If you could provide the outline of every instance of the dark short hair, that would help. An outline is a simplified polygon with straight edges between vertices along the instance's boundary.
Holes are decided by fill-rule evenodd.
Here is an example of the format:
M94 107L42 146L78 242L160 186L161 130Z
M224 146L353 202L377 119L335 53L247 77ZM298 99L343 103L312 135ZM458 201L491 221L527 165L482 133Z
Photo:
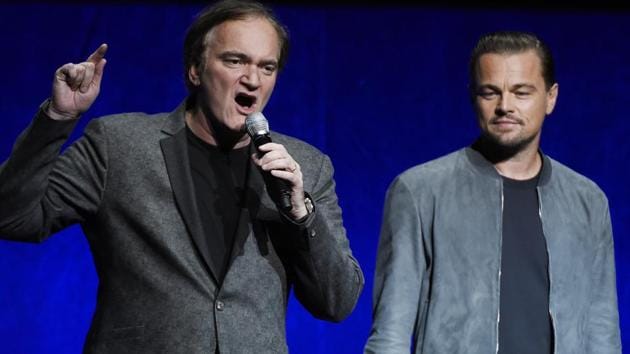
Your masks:
M501 54L514 54L534 50L540 59L542 68L542 74L547 91L556 82L553 57L548 46L533 34L525 32L505 31L501 31L483 35L478 41L472 52L469 67L469 77L471 91L476 85L476 72L479 59L482 55L490 53Z
M200 12L188 29L184 42L183 54L184 62L184 79L189 92L193 91L195 86L189 80L188 75L188 71L190 67L202 65L205 46L205 39L208 32L213 28L227 21L240 20L251 18L263 18L268 20L277 32L279 42L280 52L278 60L278 65L280 70L284 66L288 53L288 35L287 31L284 27L277 19L271 10L260 3L248 0L223 0L207 7Z

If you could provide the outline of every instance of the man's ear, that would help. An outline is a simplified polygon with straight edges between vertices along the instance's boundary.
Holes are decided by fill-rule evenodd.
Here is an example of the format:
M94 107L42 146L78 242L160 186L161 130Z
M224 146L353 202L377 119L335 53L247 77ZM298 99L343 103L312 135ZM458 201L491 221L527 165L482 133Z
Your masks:
M558 83L554 83L551 88L547 91L546 96L546 113L547 115L551 114L556 104L558 95L559 87Z
M188 69L188 78L190 82L191 83L195 86L199 86L200 84L200 70L199 70L197 65L191 65Z

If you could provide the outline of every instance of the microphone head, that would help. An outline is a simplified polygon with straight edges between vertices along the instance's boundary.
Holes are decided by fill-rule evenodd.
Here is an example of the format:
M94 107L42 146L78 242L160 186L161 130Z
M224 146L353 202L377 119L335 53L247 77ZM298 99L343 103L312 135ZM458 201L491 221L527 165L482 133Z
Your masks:
M261 112L255 112L248 115L245 121L246 130L250 137L253 137L261 135L265 135L269 134L269 125L267 120Z

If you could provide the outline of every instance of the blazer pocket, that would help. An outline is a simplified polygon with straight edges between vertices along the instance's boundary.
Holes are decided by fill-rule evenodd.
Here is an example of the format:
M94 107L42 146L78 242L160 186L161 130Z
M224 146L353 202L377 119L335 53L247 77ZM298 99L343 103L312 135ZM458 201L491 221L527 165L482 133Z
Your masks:
M138 339L144 337L145 325L138 325L140 326L135 326L115 328L108 332L107 332L105 336L106 340L117 340L134 339Z

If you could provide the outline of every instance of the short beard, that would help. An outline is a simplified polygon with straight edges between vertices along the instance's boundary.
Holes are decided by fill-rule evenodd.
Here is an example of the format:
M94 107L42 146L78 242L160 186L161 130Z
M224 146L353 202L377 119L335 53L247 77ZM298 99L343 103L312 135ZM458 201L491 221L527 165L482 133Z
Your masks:
M472 148L479 152L489 161L494 164L508 160L522 151L534 141L536 137L535 134L520 140L506 143L501 141L495 136L483 131L479 138L473 143Z

